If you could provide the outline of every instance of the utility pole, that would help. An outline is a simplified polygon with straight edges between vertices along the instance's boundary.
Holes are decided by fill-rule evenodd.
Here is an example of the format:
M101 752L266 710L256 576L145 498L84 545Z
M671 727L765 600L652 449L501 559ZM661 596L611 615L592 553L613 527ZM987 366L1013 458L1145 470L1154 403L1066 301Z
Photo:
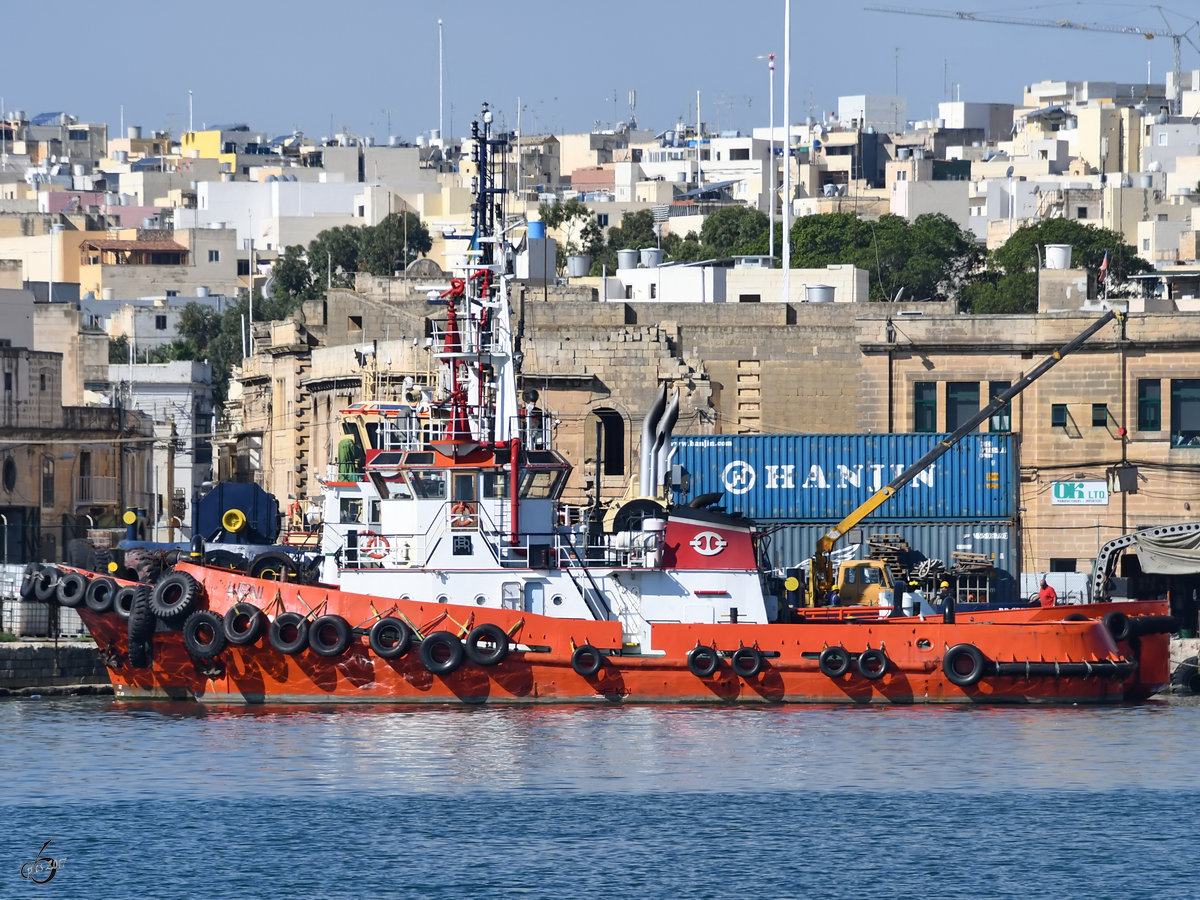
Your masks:
M174 418L169 419L170 429L170 436L167 442L166 474L167 472L166 495L168 542L174 542L175 538L174 501L173 503L174 491L175 459L176 449L178 445L176 425Z

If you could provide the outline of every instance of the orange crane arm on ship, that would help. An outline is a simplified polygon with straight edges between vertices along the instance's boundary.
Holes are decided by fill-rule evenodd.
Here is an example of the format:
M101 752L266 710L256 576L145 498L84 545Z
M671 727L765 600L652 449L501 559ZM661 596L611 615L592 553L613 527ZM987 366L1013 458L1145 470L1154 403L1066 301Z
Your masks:
M837 541L906 485L1010 400L1112 320L1124 321L1124 312L1111 308L1094 323L1005 390L998 393L989 403L953 432L938 442L932 449L879 490L827 532L819 539L811 562L805 603L813 607L834 586L834 570L831 553Z

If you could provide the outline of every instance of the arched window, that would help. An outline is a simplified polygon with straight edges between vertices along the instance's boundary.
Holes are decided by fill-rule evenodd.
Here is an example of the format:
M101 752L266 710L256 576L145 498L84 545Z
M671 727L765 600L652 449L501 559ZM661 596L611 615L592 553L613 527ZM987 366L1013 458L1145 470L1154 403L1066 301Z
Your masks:
M621 414L614 410L601 408L593 411L599 424L598 447L602 463L602 475L622 476L626 474L626 456L625 423Z

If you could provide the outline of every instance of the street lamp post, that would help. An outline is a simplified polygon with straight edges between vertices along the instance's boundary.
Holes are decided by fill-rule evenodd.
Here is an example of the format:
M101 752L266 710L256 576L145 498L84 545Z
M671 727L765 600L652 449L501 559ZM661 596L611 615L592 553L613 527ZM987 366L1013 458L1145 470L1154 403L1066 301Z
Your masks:
M774 231L775 208L777 200L776 167L774 152L774 63L775 55L771 53L764 56L759 56L758 59L767 59L769 72L769 170L770 174L769 207L769 254L773 263L775 250Z

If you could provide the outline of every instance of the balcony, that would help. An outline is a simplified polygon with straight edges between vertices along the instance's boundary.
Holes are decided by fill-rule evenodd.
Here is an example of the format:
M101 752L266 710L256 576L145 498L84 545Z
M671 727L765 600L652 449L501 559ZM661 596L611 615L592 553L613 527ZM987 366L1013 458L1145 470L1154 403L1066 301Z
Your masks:
M75 480L75 496L74 501L76 505L115 505L118 501L118 480L116 476L78 476Z

